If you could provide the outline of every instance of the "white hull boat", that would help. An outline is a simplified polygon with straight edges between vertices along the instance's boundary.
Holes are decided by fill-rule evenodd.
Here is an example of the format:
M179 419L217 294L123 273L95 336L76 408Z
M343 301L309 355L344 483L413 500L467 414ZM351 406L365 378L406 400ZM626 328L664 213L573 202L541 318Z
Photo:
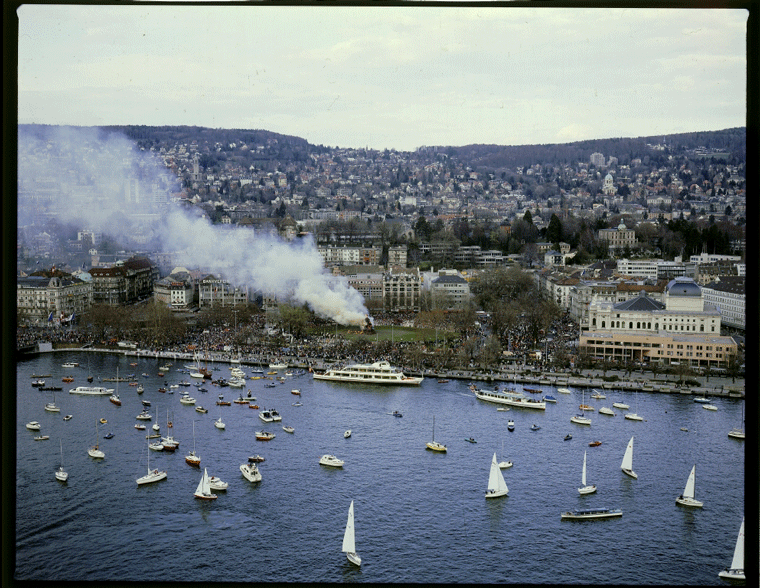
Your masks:
M683 492L676 500L676 504L683 506L703 508L703 503L695 499L695 471L696 465L694 465L687 479L686 485Z
M346 553L348 561L355 565L360 566L361 564L361 557L356 553L355 540L354 515L353 501L352 501L349 508L347 521L342 544L342 551Z
M259 482L262 480L262 476L257 467L255 463L250 464L240 464L240 470L243 476L250 482Z
M138 485L143 485L160 481L167 478L167 472L162 470L155 469L151 470L149 462L150 455L150 451L148 451L148 469L146 474L139 478L135 480Z
M719 578L730 581L745 581L744 560L744 518L742 522L737 539L733 556L731 567L724 570L719 573Z
M594 493L597 489L595 485L587 485L586 475L587 471L586 464L586 458L587 452L584 451L584 458L582 472L582 487L577 489L581 495Z
M420 385L424 378L420 377L405 376L402 372L392 367L386 360L369 364L355 364L340 368L332 368L323 373L314 372L312 377L316 380L321 380L343 382L352 382L366 384L397 385Z
M217 498L217 496L211 492L208 474L205 468L203 475L198 485L194 494L195 498L203 500L213 500Z
M631 437L626 449L623 460L621 464L621 470L627 475L635 479L639 476L632 470L632 466L633 444L634 437Z
M502 473L497 462L496 454L494 452L492 459L489 474L488 487L484 498L494 498L508 495L508 488L506 484Z
M322 465L333 467L343 467L345 462L339 459L333 455L325 454L320 458L319 463Z

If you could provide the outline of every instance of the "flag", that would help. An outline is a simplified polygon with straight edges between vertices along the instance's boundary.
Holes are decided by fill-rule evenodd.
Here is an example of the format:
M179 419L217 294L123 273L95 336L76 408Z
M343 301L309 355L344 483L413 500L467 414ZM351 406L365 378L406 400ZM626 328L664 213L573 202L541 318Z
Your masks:
M47 322L51 322L53 319L53 312L51 311L47 320L49 321Z

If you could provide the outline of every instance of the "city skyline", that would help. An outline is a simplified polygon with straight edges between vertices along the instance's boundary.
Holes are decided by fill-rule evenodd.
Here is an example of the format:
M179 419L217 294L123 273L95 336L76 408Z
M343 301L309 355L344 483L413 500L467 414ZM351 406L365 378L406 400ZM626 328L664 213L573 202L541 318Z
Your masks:
M722 129L746 125L746 9L588 9L488 7L440 7L108 6L70 6L46 4L19 6L18 122L78 126L123 125L182 125L265 130L302 137L311 143L345 147L410 150L423 145L463 145L485 142L506 145L562 143L588 139L643 136Z

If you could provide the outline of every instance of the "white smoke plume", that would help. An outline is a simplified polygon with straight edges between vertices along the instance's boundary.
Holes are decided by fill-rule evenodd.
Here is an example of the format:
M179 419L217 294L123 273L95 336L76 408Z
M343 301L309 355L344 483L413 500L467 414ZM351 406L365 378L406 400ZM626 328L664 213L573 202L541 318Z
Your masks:
M349 285L345 277L332 275L324 269L323 260L310 236L290 242L272 236L254 233L252 229L210 224L209 220L177 202L180 191L178 180L153 153L141 151L125 135L94 129L19 126L18 203L19 226L52 216L59 223L82 230L100 232L123 244L139 243L142 250L178 253L177 264L207 269L235 286L248 287L298 305L305 304L319 316L344 324L363 324L367 312L362 295Z

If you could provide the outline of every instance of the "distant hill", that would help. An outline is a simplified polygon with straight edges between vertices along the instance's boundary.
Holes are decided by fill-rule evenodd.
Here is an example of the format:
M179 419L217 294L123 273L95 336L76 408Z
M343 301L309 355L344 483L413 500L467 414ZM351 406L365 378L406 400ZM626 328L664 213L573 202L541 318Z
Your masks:
M557 165L587 162L592 153L601 152L607 160L610 156L618 158L618 164L627 165L635 158L659 160L666 159L668 155L686 155L698 158L721 154L721 159L731 163L742 163L746 161L746 127L717 130L633 138L613 138L589 140L568 143L509 146L489 144L477 144L462 146L437 146L421 148L416 154L422 157L442 153L474 168L491 169L523 167L539 163ZM329 152L332 148L311 144L304 138L257 129L216 129L194 126L168 126L115 125L99 127L83 127L109 132L119 131L137 143L139 147L147 149L171 148L179 144L197 144L199 153L205 157L202 165L206 166L234 158L244 165L252 164L267 168L277 163L306 161L310 153ZM18 125L28 132L41 137L55 127L48 125ZM702 148L705 152L693 153L697 148Z
M611 156L618 158L619 164L629 164L632 159L644 157L654 151L649 145L665 146L664 153L670 155L682 155L699 148L724 152L742 162L746 160L746 127L739 127L724 130L664 135L634 138L615 138L588 140L563 144L507 146L477 144L458 147L438 147L434 150L456 156L461 161L468 161L473 166L493 168L527 166L538 163L547 164L569 164L580 161L589 161L590 154L600 151L607 159Z

